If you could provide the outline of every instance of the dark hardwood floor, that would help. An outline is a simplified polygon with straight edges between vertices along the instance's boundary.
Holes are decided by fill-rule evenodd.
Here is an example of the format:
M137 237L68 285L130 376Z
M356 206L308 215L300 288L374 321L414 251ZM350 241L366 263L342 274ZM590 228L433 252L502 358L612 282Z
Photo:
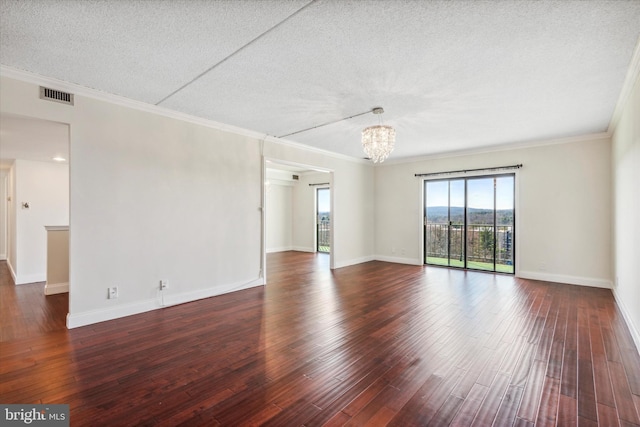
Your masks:
M72 426L97 425L235 426L252 425L296 426L335 425L533 426L560 425L640 426L640 356L609 290L517 279L510 276L374 262L329 271L327 255L287 252L268 256L268 285L67 331L60 323L66 302L49 304L41 291L29 291L29 285L13 286L4 265L0 263L2 328L0 348L0 403L69 403Z

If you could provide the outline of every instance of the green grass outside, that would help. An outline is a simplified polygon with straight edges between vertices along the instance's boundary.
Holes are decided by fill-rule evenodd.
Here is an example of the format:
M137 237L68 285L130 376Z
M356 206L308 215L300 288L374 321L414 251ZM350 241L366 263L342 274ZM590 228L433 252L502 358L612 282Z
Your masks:
M427 257L427 264L447 266L457 267L464 268L464 261L452 259L450 265L447 258ZM469 261L466 268L482 270L493 271L493 264L484 262ZM496 271L503 273L514 273L514 269L513 265L496 264Z
M329 253L330 251L330 246L319 246L318 249L319 252L324 252Z

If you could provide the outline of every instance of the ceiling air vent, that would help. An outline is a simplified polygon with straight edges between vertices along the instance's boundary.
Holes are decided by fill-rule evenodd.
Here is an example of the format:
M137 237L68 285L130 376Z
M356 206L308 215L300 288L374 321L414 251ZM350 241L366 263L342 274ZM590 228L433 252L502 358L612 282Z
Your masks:
M40 99L48 100L57 102L69 105L74 105L74 95L70 93L60 91L40 86Z
M299 176L294 174L293 176L292 174L292 179L295 180L299 180Z

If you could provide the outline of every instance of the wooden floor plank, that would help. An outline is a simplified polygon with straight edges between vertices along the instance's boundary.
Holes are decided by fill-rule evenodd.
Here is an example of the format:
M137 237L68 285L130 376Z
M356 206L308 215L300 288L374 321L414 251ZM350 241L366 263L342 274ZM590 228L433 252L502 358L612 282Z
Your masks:
M564 425L640 426L640 358L610 290L521 279L505 275L386 263L375 261L330 271L325 254L287 252L268 254L268 285L66 331L67 294L44 297L41 284L14 286L5 263L0 261L0 400L4 403L69 403L73 425L95 425L96 420L105 425L228 426L264 425L309 426L373 425L529 426Z

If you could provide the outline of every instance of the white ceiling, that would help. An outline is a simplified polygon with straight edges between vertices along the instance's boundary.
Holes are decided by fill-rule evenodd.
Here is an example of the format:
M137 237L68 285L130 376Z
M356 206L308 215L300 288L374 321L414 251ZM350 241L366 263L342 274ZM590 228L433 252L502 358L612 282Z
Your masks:
M376 106L384 106L383 122L397 128L396 149L391 159L536 140L567 137L607 131L640 33L640 0L598 1L496 1L322 0L190 1L130 0L126 1L70 0L13 1L0 0L0 64L262 133L279 136L370 110ZM359 142L361 128L378 123L378 116L368 114L288 137L292 141L359 158L364 157Z

